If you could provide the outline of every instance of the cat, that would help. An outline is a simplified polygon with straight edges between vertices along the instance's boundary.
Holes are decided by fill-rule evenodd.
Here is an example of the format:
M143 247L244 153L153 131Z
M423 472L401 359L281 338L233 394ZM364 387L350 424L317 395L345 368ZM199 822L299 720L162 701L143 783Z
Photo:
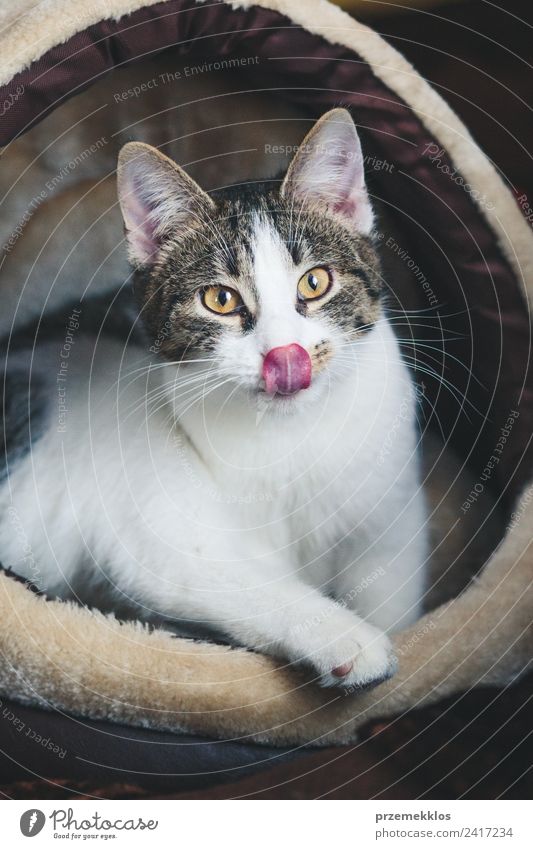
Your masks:
M0 493L0 560L50 595L114 610L130 609L138 619L211 629L231 643L310 667L319 685L357 690L374 685L394 674L396 663L388 634L415 620L421 612L427 559L426 508L419 478L416 395L386 311L372 204L366 187L361 142L350 114L339 107L323 115L306 136L282 180L232 186L207 194L174 162L146 143L128 142L118 160L118 189L137 307L127 335L106 333L107 312L94 333L84 332L85 304L64 315L65 328L51 338L9 343L4 365L4 473Z

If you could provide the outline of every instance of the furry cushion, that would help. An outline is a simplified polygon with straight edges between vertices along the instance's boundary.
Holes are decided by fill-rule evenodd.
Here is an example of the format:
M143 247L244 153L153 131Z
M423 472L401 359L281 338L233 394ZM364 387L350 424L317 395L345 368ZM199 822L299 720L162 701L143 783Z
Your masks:
M0 596L2 610L0 692L17 700L84 716L109 719L135 725L221 737L246 738L263 743L319 745L353 742L358 728L370 719L404 712L480 684L503 684L525 671L531 657L533 588L531 579L533 558L530 529L533 518L533 488L524 494L521 518L475 583L459 597L423 617L414 626L393 638L400 662L397 676L368 693L345 698L307 683L304 675L248 651L176 639L162 631L149 632L139 624L121 624L115 619L62 602L45 601L8 576L0 576Z

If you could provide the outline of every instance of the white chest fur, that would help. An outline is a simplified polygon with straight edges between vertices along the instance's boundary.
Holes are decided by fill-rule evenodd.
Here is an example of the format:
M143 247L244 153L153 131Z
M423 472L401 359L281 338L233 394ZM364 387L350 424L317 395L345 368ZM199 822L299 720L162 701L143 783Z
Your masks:
M131 379L139 354L122 363L122 380L108 366L120 359L117 345L101 346L94 361L90 344L71 365L68 426L63 433L52 427L34 447L31 457L19 465L4 491L0 537L4 560L52 593L91 598L90 588L103 585L136 604L141 615L152 617L156 612L213 624L244 644L298 658L314 642L304 623L324 621L335 634L353 621L339 622L340 611L325 596L333 595L388 630L417 617L423 586L425 552L423 499L418 484L414 393L390 326L384 321L353 348L351 369L332 367L319 404L315 398L292 416L250 402L247 396L228 402L225 391L212 392L175 423L167 405L150 408L145 405L146 378ZM379 661L372 660L372 675L389 674L388 643L379 643ZM359 645L375 632L356 617ZM323 658L325 684L331 680L326 670L338 656ZM13 533L10 506L23 533ZM375 577L363 595L353 589ZM92 359L89 383L86 356Z

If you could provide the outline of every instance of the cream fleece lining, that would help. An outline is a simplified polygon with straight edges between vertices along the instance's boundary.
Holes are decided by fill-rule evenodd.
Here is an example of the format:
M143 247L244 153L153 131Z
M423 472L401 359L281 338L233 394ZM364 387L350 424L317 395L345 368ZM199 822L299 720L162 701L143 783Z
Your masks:
M139 624L120 624L112 617L94 613L64 602L44 601L12 579L0 574L0 651L3 659L0 668L0 694L17 700L79 715L141 726L266 743L321 745L354 741L358 728L366 721L428 704L478 684L504 684L525 669L530 660L533 646L533 554L530 529L533 525L533 488L522 498L525 507L518 522L476 582L460 597L430 613L393 639L400 663L397 675L370 692L356 696L340 696L307 683L303 675L251 652L176 639L163 631L149 632Z

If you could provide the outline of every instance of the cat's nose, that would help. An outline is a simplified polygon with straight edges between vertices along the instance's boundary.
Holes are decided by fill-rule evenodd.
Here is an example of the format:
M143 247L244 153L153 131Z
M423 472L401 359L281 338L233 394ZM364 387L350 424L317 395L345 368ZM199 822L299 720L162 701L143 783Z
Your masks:
M282 346L271 349L264 358L262 371L266 392L271 395L277 394L288 395L293 394L302 389L307 389L311 382L312 363L308 352L298 344L294 343L289 345Z

